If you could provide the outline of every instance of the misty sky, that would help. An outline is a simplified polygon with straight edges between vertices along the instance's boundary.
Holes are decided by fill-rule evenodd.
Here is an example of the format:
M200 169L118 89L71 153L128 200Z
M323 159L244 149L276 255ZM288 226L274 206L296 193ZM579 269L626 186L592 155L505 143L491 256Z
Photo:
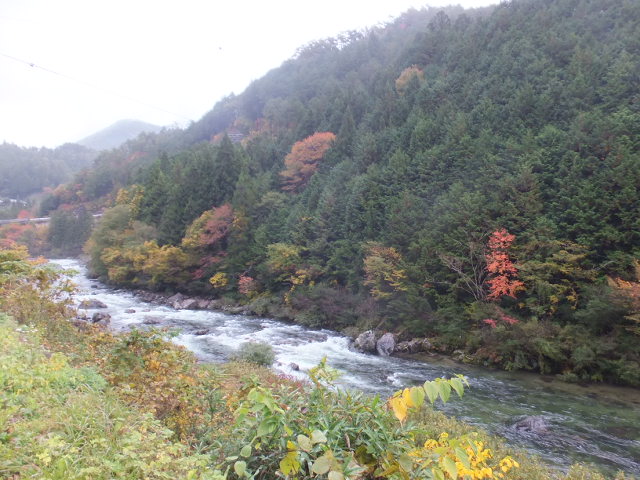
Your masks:
M240 94L248 84L292 56L297 48L311 41L332 36L340 32L383 23L409 9L457 3L469 8L491 4L498 0L367 0L325 0L318 2L303 0L274 0L270 1L222 0L0 0L0 140L24 146L55 146L80 139L121 119L137 119L160 125L185 125L200 118L221 98L231 93Z

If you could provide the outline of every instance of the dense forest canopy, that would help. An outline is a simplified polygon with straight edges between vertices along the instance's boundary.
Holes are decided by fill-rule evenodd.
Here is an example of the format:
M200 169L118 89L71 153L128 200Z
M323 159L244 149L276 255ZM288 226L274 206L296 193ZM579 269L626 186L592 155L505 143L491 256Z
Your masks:
M287 316L307 325L343 329L387 328L406 336L429 335L443 351L462 350L476 362L564 375L568 380L604 380L640 385L640 197L640 3L633 0L513 0L491 8L465 11L460 8L411 10L385 26L315 42L300 49L296 56L249 86L242 94L225 98L189 129L146 136L98 158L96 165L50 197L47 208L73 202L110 206L87 246L95 272L118 284L224 295L250 303L257 313ZM298 154L315 134L332 142L305 162Z
M91 164L97 154L94 150L75 144L66 144L54 149L42 148L26 148L3 142L0 146L0 197L6 197L25 200L29 195L40 192L44 187L55 187L61 183L69 181L75 173Z

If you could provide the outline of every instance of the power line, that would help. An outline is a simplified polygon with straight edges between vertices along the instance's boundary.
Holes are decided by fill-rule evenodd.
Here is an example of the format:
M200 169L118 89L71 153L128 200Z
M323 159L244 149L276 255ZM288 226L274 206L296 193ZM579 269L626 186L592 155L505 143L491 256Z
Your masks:
M185 116L148 103L113 90L108 89L85 81L47 68L31 62L0 52L0 56L7 58L14 61L46 72L89 87L124 99L171 115L188 121L192 121L192 119Z

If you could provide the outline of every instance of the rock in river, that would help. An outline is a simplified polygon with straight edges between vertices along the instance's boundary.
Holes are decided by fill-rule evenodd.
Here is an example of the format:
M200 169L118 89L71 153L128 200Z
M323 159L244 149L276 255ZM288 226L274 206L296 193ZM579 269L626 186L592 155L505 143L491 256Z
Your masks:
M356 350L367 353L372 353L376 351L376 337L375 333L371 330L369 330L360 334L354 341L353 346Z
M550 429L550 426L546 419L543 416L535 415L533 416L527 416L516 422L513 426L516 430L526 432L533 433L541 435L548 434Z
M100 323L98 322L105 323L105 324L110 322L111 317L109 314L100 312L95 312L97 313L94 313L91 319L92 323Z
M102 302L98 300L92 299L86 300L86 299L81 301L78 308L86 309L90 309L107 308L108 306Z
M427 352L432 349L432 344L425 338L414 338L413 340L401 342L396 345L395 351L402 353L410 353Z
M389 356L394 350L396 342L393 333L387 332L377 341L376 346L376 350L380 356Z
M145 316L143 321L142 323L146 325L156 325L161 323L163 319L161 318L163 317L156 316L152 316L148 315L150 316Z

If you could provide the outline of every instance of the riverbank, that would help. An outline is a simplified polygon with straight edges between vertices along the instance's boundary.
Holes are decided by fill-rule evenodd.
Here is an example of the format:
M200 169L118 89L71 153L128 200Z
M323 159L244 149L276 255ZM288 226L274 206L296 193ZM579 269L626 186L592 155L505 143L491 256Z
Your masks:
M320 387L312 388L275 375L254 365L230 364L217 369L195 364L192 356L154 334L131 333L113 337L100 328L78 330L69 323L54 324L49 320L20 325L5 316L0 316L2 379L2 402L11 407L0 421L7 441L0 442L0 472L5 476L28 475L32 478L145 478L149 479L180 478L218 480L244 477L243 472L269 464L268 479L287 467L283 462L295 450L267 444L265 436L260 452L250 446L258 428L266 419L285 415L284 407L299 414L302 410L295 401L305 403L307 428L313 433L308 453L316 456L314 466L320 457L312 446L330 446L336 459L351 458L349 468L364 471L375 466L380 460L357 456L357 437L345 438L354 445L345 452L338 450L337 441L363 427L348 422L340 428L347 431L310 430L331 415L339 417L372 400L365 397L344 397ZM387 453L400 447L406 442L406 428L417 429L444 451L456 439L464 443L471 440L479 452L490 452L493 459L476 460L480 467L502 474L499 478L530 480L555 479L576 480L581 479L602 480L606 478L591 470L576 465L566 474L546 468L535 459L507 447L499 440L430 409L421 409L404 428L380 403L368 405L375 412L378 428L384 423L387 432L358 433L365 438L375 434ZM258 410L257 421L238 424L237 409L261 397L267 411ZM306 453L304 435L298 434L299 452ZM128 364L127 354L137 355L141 363ZM322 398L323 409L315 410L313 398ZM29 405L38 413L30 415L20 413ZM318 478L300 471L300 478ZM299 419L287 424L300 428ZM495 478L486 471L479 478ZM334 463L335 472L346 465Z
M82 300L98 300L106 304L107 308L83 311L90 317L98 311L111 315L110 326L113 331L129 331L133 329L166 328L179 332L173 341L191 350L201 362L219 364L229 360L242 342L262 342L272 345L276 354L275 370L285 375L302 380L309 379L306 373L327 356L331 365L343 372L339 383L343 388L356 389L386 397L403 386L420 384L428 379L454 376L461 373L469 377L470 387L463 400L437 407L448 413L505 438L510 445L518 446L543 457L545 462L567 468L572 462L594 462L612 475L619 468L631 473L639 468L640 448L638 422L640 411L637 404L625 402L625 393L620 393L616 402L594 395L589 388L581 388L572 393L556 388L554 384L539 385L536 374L524 375L451 362L446 357L430 356L427 362L361 354L349 348L350 340L329 330L311 330L292 323L285 323L265 317L228 314L212 310L176 310L170 306L144 302L127 290L115 290L79 275L75 280L80 289L76 305ZM548 425L544 431L532 433L518 423L529 417L540 417ZM60 261L64 267L84 271L74 260ZM292 369L293 362L299 369Z

